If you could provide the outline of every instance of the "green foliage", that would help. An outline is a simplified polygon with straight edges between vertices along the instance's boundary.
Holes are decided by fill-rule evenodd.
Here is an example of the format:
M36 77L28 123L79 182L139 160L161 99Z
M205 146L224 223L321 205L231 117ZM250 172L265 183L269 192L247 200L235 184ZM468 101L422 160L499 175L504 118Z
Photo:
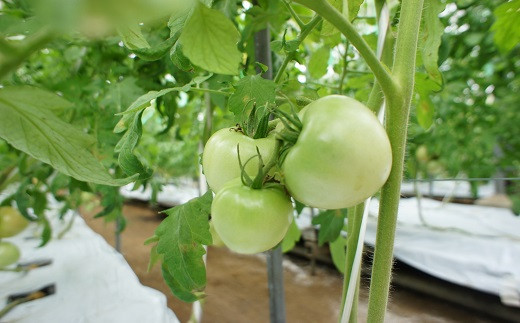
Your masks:
M235 114L238 120L244 115L251 110L253 106L261 107L275 102L275 90L277 86L274 82L263 78L259 75L255 75L251 76L247 76L238 81L235 86L235 91L229 98L228 105L228 109Z
M199 292L204 288L206 281L206 274L204 262L201 258L205 251L202 245L210 245L212 242L208 221L212 199L212 194L209 190L204 196L192 200L185 204L165 211L168 216L159 226L155 233L158 238L157 247L157 253L163 256L163 274L169 286L174 294L184 301L191 302L196 300L197 292Z
M496 20L491 29L491 30L495 32L494 40L501 51L506 52L511 50L520 43L520 30L518 27L518 23L520 20L520 0L513 0L504 3L497 7L494 12Z
M25 87L8 87L0 90L0 112L2 116L0 120L0 136L16 148L52 166L56 169L79 180L102 184L119 186L133 181L135 177L123 179L113 179L89 150L95 142L92 138L55 116L52 112L70 106L68 102L50 93L37 89Z
M337 239L329 243L330 251L333 262L335 266L338 270L339 271L344 274L345 269L346 257L346 253L347 239L340 235Z
M238 74L238 66L243 57L236 47L239 37L239 32L231 21L221 12L207 7L203 4L197 5L186 24L179 40L182 45L182 50L184 54L194 64L208 71L216 73L234 75Z
M345 219L347 212L346 208L341 210L328 210L321 212L315 217L312 220L312 224L316 225L320 224L320 228L318 236L318 244L322 245L326 242L332 242L336 240L344 226Z
M301 232L297 225L295 221L293 221L289 227L289 228L281 244L282 248L282 252L286 253L287 252L293 249L297 242L300 240L301 236Z

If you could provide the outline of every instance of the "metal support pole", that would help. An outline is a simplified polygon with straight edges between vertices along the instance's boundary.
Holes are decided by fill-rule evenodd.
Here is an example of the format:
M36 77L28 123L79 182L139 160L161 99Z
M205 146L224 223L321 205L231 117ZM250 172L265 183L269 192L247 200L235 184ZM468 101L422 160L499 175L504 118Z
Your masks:
M284 323L286 320L284 289L283 280L283 269L282 264L283 258L281 246L267 252L268 287L269 291L270 319L270 323Z
M269 288L270 320L271 323L285 323L286 319L284 290L283 279L283 269L282 264L283 258L281 246L267 252L268 290ZM255 35L255 49L256 61L260 62L268 67L268 70L261 75L267 79L272 79L273 74L272 69L272 63L270 45L270 37L269 26L268 28L258 31ZM262 72L258 68L257 72ZM256 6L256 1L254 3Z

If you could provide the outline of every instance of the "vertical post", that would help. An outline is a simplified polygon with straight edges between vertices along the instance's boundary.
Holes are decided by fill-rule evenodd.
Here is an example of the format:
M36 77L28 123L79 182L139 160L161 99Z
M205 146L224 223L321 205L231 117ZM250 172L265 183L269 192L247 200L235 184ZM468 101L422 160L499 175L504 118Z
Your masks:
M285 308L284 288L283 281L283 270L282 263L283 259L281 246L279 246L274 249L267 252L267 261L268 283L269 294L270 320L271 323L284 323L286 315ZM270 33L268 27L267 28L259 31L255 35L255 51L256 61L260 62L268 67L268 70L261 75L267 79L272 79L272 63L270 45Z

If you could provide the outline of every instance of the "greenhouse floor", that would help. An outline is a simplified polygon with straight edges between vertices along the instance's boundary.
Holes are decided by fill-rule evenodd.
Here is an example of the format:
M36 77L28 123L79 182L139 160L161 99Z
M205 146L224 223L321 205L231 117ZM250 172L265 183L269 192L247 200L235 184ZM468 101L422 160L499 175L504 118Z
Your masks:
M203 322L269 322L267 281L264 255L247 256L235 254L223 248L208 248L208 282L206 291L207 295L204 306ZM333 268L326 266L318 266L314 276L310 274L310 266L309 261L285 255L284 263L287 322L336 322L338 317L342 280L340 274ZM122 253L143 284L161 291L168 297L168 305L175 313L181 322L188 321L192 306L175 299L162 279L159 266L147 273L148 260L150 247L143 245L144 240L152 235L161 218L156 211L137 205L126 205L123 211L128 220L127 227L121 238ZM386 322L496 322L441 300L405 289L395 287L393 288ZM101 220L92 218L92 212L82 212L83 216L92 229L100 234L113 246L115 240L113 223L107 224ZM359 315L362 323L366 318L367 286L365 282L361 291Z

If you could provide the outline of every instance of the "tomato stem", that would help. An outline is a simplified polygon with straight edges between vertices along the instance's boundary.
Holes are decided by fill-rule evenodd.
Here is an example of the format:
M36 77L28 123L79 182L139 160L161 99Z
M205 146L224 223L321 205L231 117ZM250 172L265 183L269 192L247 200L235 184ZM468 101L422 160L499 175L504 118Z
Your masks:
M322 20L321 16L316 15L313 19L302 28L301 32L296 40L297 42L297 46L294 46L297 48L309 34ZM277 72L274 79L274 83L279 83L288 64L288 63L294 59L296 50L292 52L288 53Z
M292 0L303 5L314 11L323 18L328 21L342 33L358 51L360 55L364 58L368 66L374 74L377 80L381 85L382 89L386 96L393 96L398 90L398 85L391 74L389 68L378 59L370 47L363 38L356 30L350 21L340 12L335 8L326 0Z
M368 321L377 323L384 321L388 299L393 259L393 250L397 220L397 215L400 196L400 189L403 172L407 131L407 126L414 83L416 54L421 15L423 6L423 0L403 0L401 8L394 61L393 75L399 84L399 91L391 95L386 95L387 103L386 120L387 130L392 147L392 156L393 162L390 175L388 180L382 189L378 221L368 308Z

